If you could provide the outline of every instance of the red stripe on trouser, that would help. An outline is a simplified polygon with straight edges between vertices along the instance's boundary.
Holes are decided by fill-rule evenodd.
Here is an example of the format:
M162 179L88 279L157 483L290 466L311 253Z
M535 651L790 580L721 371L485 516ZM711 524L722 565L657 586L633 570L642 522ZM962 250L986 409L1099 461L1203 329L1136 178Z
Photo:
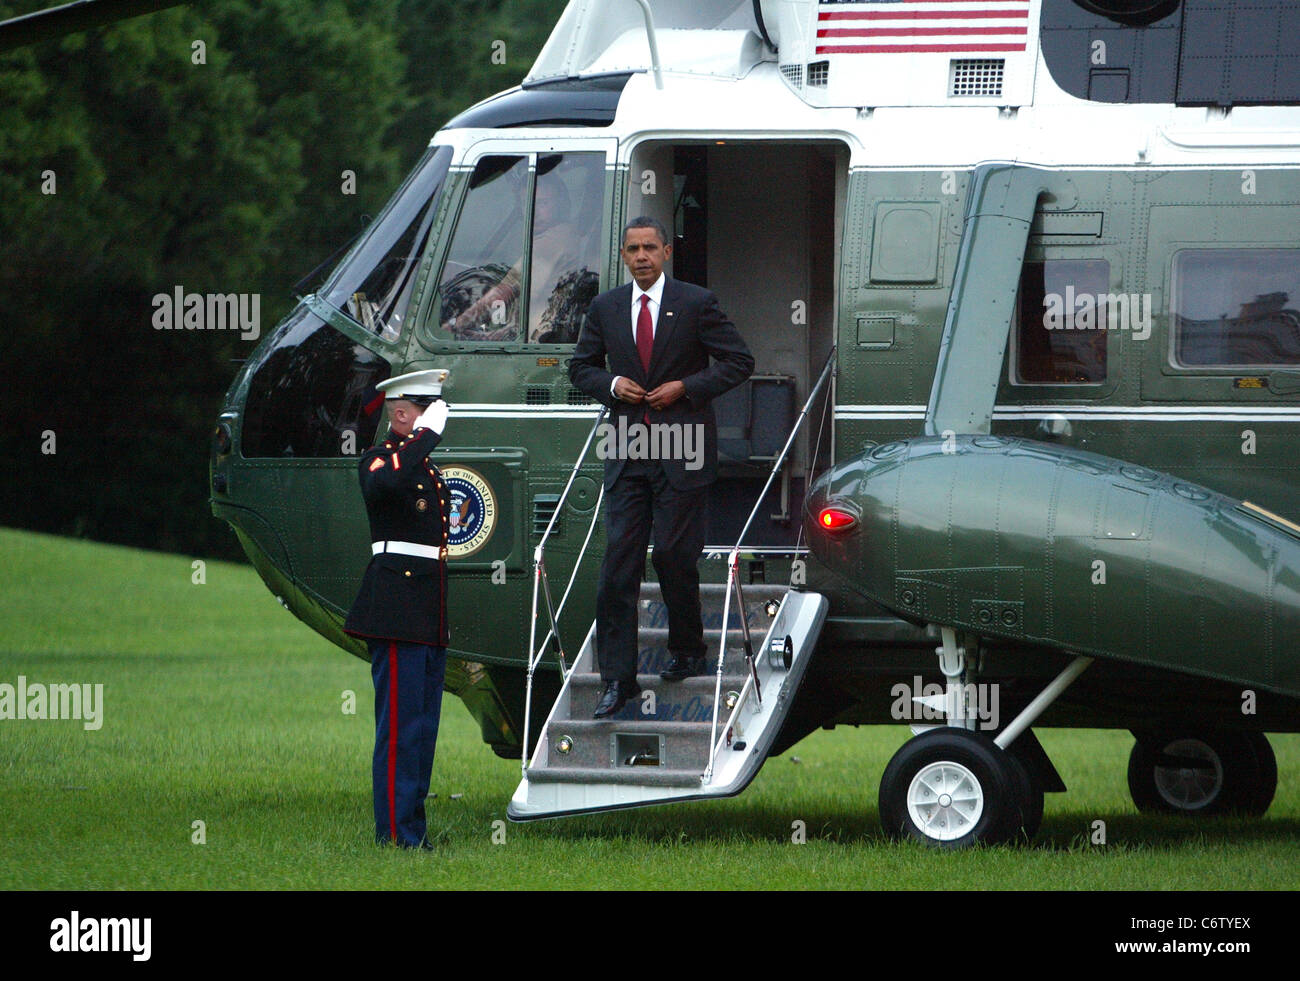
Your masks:
M398 710L397 651L396 642L390 642L389 653L389 715L388 776L388 803L390 818L390 830L392 841L397 842L397 829L395 813L395 773L396 767Z

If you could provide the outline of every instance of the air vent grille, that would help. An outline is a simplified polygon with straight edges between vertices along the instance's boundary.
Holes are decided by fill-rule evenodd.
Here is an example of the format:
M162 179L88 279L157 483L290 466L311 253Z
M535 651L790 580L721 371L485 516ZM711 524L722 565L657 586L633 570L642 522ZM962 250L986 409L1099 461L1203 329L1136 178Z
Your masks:
M532 508L532 529L534 537L540 538L545 532L552 515L555 514L560 498L559 494L539 494L534 497ZM562 534L562 518L557 520L552 533L552 537Z
M538 386L530 386L526 388L525 397L525 404L530 406L549 405L551 400L551 394L549 388Z
M781 65L780 71L794 88L798 89L803 87L803 66L799 64Z
M829 61L820 61L822 62L810 63L807 67L807 83L809 87L819 87L823 88L828 85L829 69Z
M952 59L950 63L950 76L949 97L979 97L1000 96L1002 93L1005 59Z
M569 388L567 395L567 404L571 406L583 406L592 404L594 400L584 392L574 388Z

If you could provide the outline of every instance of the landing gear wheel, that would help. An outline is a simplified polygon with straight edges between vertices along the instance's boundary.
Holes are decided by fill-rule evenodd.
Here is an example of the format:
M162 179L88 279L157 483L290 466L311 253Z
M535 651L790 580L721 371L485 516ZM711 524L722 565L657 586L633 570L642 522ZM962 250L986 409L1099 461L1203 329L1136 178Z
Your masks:
M1022 833L1022 781L1029 783L1021 765L983 734L945 726L924 733L906 742L888 763L880 782L879 809L883 830L893 838L912 837L939 848L956 849L980 843L993 844L1006 842Z
M1128 780L1131 796L1140 811L1171 813L1189 816L1204 816L1234 812L1251 816L1263 815L1273 800L1277 782L1276 759L1266 737L1262 733L1177 731L1164 733L1139 733L1129 761Z

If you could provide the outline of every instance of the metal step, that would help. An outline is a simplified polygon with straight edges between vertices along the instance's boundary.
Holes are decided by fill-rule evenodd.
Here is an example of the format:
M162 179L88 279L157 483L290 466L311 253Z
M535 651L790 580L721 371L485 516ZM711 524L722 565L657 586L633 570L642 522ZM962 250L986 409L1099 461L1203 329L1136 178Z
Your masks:
M625 720L608 720L574 719L552 721L547 728L546 736L550 750L549 766L556 769L593 768L646 771L662 768L683 770L694 768L697 777L702 774L707 763L712 729L710 721L690 722L655 722L634 718ZM627 763L630 758L648 756L658 762L652 765L635 765ZM568 752L561 751L567 740Z
M746 618L752 631L765 632L773 617L766 611L769 600L778 603L788 590L786 586L757 584L744 588ZM647 582L642 585L638 607L639 627L668 628L668 614L659 583ZM701 610L704 627L708 630L718 631L721 626L725 588L724 584L704 583L700 586ZM733 596L730 623L737 630L741 629Z
M640 786L699 787L701 780L701 772L693 769L685 770L643 766L618 769L594 768L570 768L562 769L529 767L526 772L527 778L534 783L615 784Z
M668 668L673 656L668 646L668 628L643 628L638 632L638 655L637 664L638 674L658 675ZM727 643L727 668L736 672L742 671L744 667L743 633L740 629L728 630ZM717 629L706 629L704 633L705 651L705 672L712 674L716 673L721 631ZM756 648L755 653L767 629L765 624L762 629L753 631L751 637Z
M716 679L716 665L709 673L676 681L667 681L652 673L638 674L637 680L642 689L654 692L654 711L650 713L643 711L649 703L642 699L632 700L611 718L615 720L668 721L711 721ZM569 716L576 719L591 719L604 689L604 682L597 673L575 673L571 680L571 700ZM724 698L729 691L739 691L744 684L746 675L738 673L730 673L723 676L722 687Z
M773 583L742 584L742 589L747 601L754 599L782 599L791 587L785 584ZM726 590L726 583L702 582L699 587L702 603L707 603L715 598L719 607ZM660 596L660 582L650 580L642 584L642 599L649 595Z

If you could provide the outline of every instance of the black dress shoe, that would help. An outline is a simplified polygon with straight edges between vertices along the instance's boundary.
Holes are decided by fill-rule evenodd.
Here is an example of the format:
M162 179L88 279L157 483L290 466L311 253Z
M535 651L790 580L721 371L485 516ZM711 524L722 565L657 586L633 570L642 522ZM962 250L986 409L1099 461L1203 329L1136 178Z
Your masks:
M675 655L667 669L660 673L660 677L669 681L678 681L688 677L704 674L705 668L705 656L689 656Z
M605 718L618 712L628 701L640 695L641 689L636 681L628 682L612 681L607 683L594 715L596 719Z

